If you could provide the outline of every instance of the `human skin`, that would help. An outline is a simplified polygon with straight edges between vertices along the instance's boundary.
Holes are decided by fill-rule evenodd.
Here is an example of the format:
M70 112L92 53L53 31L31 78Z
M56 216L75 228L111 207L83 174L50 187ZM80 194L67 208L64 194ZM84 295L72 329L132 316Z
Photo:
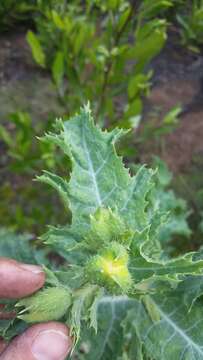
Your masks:
M65 325L58 322L47 322L34 325L29 328L22 334L13 339L8 345L0 338L0 360L61 360L65 360L71 349L71 340L68 329ZM44 286L45 279L45 275L41 267L33 265L23 264L11 259L4 258L0 258L0 298L11 299L19 299L32 294ZM3 310L3 306L0 305L0 319L11 316L13 314L6 314Z

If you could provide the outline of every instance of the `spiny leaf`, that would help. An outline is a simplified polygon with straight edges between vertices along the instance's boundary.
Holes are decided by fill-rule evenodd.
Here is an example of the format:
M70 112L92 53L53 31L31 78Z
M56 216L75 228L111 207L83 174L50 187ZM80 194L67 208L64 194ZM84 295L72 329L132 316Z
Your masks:
M201 303L197 303L193 308L189 314L186 307L183 303L181 296L172 296L160 297L152 297L150 300L153 307L153 311L156 311L156 320L150 311L149 307L146 309L142 303L136 310L130 310L130 314L131 322L139 335L146 350L149 356L158 360L199 360L203 358L203 334L202 329L203 313Z
M85 288L81 288L74 293L73 305L71 311L71 316L70 320L71 326L71 333L75 335L75 339L77 343L80 333L81 325L81 321L87 316L89 317L88 311L89 307L91 308L95 293L98 296L97 292L98 288L94 285L90 285L88 286L83 287Z
M145 279L150 279L150 288L152 285L151 279L152 281L156 281L158 275L159 280L163 280L175 282L174 281L180 282L179 281L183 280L183 275L192 274L199 275L197 274L202 274L203 264L202 260L197 261L193 261L194 253L189 253L185 255L174 259L162 261L154 261L148 258L142 257L138 257L133 259L129 267L130 272L132 275L135 283L141 281ZM146 280L144 284L147 284Z
M152 185L151 180L153 172L142 167L135 177L131 177L128 170L124 167L121 159L116 155L115 148L115 143L125 132L120 129L115 129L110 132L102 132L99 128L94 125L89 108L86 106L79 114L64 124L61 124L61 129L59 134L49 134L45 137L56 144L56 143L70 156L72 163L72 170L71 177L66 189L68 200L66 205L70 207L72 214L72 227L78 226L85 231L89 225L90 217L98 208L107 207L113 209L117 208L119 214L121 214L132 227L140 228L147 222L146 215L144 211L146 204L145 197ZM53 176L47 172L41 179L57 188L60 194L64 188L61 184L62 180L56 178L53 184Z
M95 332L96 333L97 333L98 325L98 318L97 320L98 314L98 308L100 301L104 295L105 293L104 289L103 288L99 288L95 296L94 300L90 308L90 327L94 328Z
M32 235L28 234L17 234L10 229L0 228L0 255L3 257L9 257L18 261L30 263L42 264L46 265L48 261L46 258L46 251L42 250L36 249L31 245Z
M189 276L182 282L180 284L177 289L177 292L182 296L184 303L188 308L189 312L195 303L197 299L201 297L203 294L203 277L202 275L200 276Z
M85 341L87 340L89 351L85 356L85 360L104 360L102 359L109 360L115 359L122 354L123 339L123 335L121 323L124 320L128 310L134 307L136 312L136 303L124 296L114 297L105 296L100 302L98 308L98 316L97 314L98 322L98 330L97 335L91 330L86 330L83 339Z

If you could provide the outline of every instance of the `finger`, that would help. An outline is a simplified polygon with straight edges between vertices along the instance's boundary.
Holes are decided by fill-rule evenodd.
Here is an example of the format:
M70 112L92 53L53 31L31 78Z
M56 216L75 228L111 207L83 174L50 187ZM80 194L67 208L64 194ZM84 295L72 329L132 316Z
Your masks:
M4 340L0 338L0 355L2 353L6 346L6 344Z
M24 297L33 293L42 287L44 283L45 279L45 274L40 266L30 265L20 263L14 260L4 258L0 258L0 298L19 298Z
M0 360L63 360L66 358L71 349L72 344L68 329L65 325L60 323L54 322L47 322L49 323L38 324L33 326L27 330L21 335L14 339L6 349L0 356Z

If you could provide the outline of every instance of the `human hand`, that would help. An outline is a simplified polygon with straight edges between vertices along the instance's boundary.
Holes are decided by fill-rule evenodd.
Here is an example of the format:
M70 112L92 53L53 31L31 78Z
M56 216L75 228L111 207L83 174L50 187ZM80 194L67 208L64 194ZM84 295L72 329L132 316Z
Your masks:
M0 340L0 360L60 360L64 360L68 354L71 348L71 340L68 329L65 325L57 322L48 322L35 325L32 326L23 333L15 338L9 345L5 344L3 340ZM45 275L41 267L32 265L23 264L13 260L5 258L0 258L0 298L5 298L10 299L21 298L30 295L41 288L44 284L45 279ZM0 319L3 315L0 308Z

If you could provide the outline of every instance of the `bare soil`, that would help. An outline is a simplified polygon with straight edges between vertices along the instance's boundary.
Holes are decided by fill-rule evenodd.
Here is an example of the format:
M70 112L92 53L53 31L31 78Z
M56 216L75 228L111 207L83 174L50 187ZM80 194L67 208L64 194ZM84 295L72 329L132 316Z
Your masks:
M148 159L153 150L167 162L171 170L176 174L187 172L192 165L195 158L203 156L203 57L201 54L197 55L187 51L176 45L173 38L169 39L166 47L153 63L154 75L154 84L150 95L145 105L146 122L151 110L155 108L159 109L159 115L160 119L173 107L177 105L181 105L183 109L178 125L174 131L165 137L164 146L158 149L153 142L150 145L143 153L143 160Z
M51 113L60 115L61 108L57 101L57 95L49 76L45 70L42 70L34 64L32 57L25 38L26 32L20 30L13 33L0 35L0 122L7 118L8 114L17 110L28 111L32 116L34 120L38 120Z

